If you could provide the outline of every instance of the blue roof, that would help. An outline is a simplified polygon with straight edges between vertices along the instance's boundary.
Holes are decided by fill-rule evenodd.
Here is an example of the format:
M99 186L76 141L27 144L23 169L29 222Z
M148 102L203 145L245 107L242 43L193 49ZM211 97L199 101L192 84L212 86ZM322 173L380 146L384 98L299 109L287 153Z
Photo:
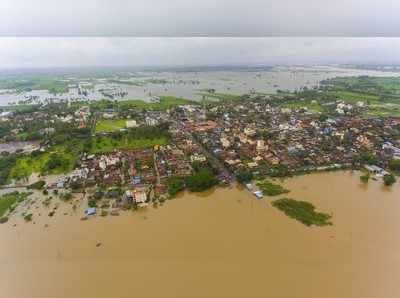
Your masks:
M325 128L324 129L324 134L330 134L332 132L332 128L328 127L327 127Z
M254 194L257 198L262 198L263 196L263 192L261 191L255 191Z
M96 213L96 208L94 207L89 207L91 208L86 208L85 213L85 214L90 215L92 215Z

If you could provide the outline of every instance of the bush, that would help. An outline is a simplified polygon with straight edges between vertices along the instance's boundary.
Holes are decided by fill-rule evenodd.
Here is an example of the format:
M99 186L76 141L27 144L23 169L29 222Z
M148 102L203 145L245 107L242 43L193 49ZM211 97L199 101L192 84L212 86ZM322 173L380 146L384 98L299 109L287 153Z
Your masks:
M44 165L42 171L43 173L47 173L51 172L55 170L63 170L63 171L67 169L69 165L69 160L65 158L60 154L56 153L52 153L49 158Z
M257 183L257 186L259 186L263 193L270 196L275 196L280 194L287 193L290 191L277 184L275 184L269 181L264 181L262 182Z
M388 186L389 186L395 183L396 181L396 179L394 175L392 174L386 174L385 176L384 174L383 180L385 185Z
M73 195L69 192L65 192L60 195L60 199L64 201L68 201L72 199L73 197Z
M282 211L288 216L297 220L308 226L314 225L318 226L331 225L332 223L328 221L331 217L331 215L323 213L317 212L316 213L315 208L311 203L303 201L299 201L292 199L287 198L283 198L272 202L272 205Z
M197 192L205 191L206 190L216 185L218 181L217 180L211 170L207 169L202 169L197 173L193 175L186 178L186 184L190 191Z
M45 186L46 182L42 180L41 180L39 181L38 181L32 184L27 187L29 189L41 190Z
M236 178L239 183L246 183L250 182L253 178L253 175L251 171L241 170L236 174Z
M32 216L34 216L32 214L28 214L24 216L24 220L28 222L32 220Z
M400 172L400 159L392 159L389 163L389 168L394 171L399 172Z
M361 182L366 183L368 182L370 178L370 174L369 173L365 173L365 174L360 176L360 178Z
M183 190L185 186L184 179L183 179L179 177L172 177L168 179L167 183L168 187L168 191L169 195L173 197L174 196L178 193Z
M94 198L94 199L98 200L102 198L103 198L104 194L104 192L100 191L96 191L93 196Z
M91 207L97 207L97 200L93 198L92 198L88 200L88 206Z

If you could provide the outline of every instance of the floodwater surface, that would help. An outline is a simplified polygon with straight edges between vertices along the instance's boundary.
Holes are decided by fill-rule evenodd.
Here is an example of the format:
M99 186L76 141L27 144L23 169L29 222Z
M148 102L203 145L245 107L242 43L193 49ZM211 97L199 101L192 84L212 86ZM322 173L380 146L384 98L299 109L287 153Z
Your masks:
M400 183L388 188L383 187L381 181L370 181L367 186L360 184L358 172L333 172L296 177L281 183L292 191L285 196L312 202L318 211L332 213L333 226L319 227L307 227L286 216L270 204L271 198L257 200L247 191L236 188L220 188L201 195L185 194L155 209L151 207L135 212L127 211L118 217L94 218L84 221L79 220L84 203L74 214L69 204L61 203L57 217L33 214L35 223L26 223L18 215L0 227L0 289L2 297L88 297L307 297L400 297Z

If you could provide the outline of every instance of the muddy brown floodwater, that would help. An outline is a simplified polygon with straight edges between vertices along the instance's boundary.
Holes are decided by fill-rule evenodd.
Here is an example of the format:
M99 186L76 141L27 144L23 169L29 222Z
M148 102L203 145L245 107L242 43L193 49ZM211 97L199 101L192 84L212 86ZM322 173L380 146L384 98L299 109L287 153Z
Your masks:
M400 184L385 189L380 181L370 181L368 185L361 185L358 173L336 172L302 176L286 180L283 184L292 191L287 196L312 202L319 211L332 212L334 225L326 227L307 227L288 217L270 205L270 198L256 200L250 193L236 188L218 189L203 195L186 194L156 209L150 208L135 213L127 212L118 217L95 218L80 222L81 209L74 215L34 216L35 223L25 223L18 217L0 226L0 297L41 297L273 297L400 297Z

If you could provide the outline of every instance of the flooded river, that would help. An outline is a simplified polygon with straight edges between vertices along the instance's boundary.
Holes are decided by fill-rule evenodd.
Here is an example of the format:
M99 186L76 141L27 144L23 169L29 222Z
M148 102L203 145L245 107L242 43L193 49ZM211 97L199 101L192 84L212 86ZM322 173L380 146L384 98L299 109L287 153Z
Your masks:
M2 297L153 297L380 297L400 297L400 183L389 189L382 186L382 181L370 181L368 185L361 185L358 173L334 172L296 177L282 183L292 191L286 196L312 202L319 211L333 213L333 226L321 227L307 227L290 218L271 206L271 198L257 200L248 192L235 188L217 189L204 195L185 194L156 209L150 208L136 212L127 212L118 217L95 218L80 222L81 210L73 213L69 204L62 204L55 217L33 215L35 223L25 223L18 216L0 227L0 288Z

